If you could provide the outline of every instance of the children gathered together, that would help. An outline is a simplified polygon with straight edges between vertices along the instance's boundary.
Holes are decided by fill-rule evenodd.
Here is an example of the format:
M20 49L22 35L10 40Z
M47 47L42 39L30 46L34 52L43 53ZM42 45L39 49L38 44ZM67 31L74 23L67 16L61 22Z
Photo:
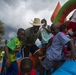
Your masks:
M75 50L76 42L75 44L76 38L75 40L76 36L76 33L74 29L74 31L69 29L68 28L66 24L64 23L61 25L56 24L58 23L54 23L50 26L51 25L47 25L47 23L46 19L42 19L41 22L39 18L35 18L33 22L34 23L29 23L33 26L31 27L26 29L26 30L22 28L19 28L17 32L17 36L13 38L9 41L7 43L4 48L5 54L3 55L3 59L2 66L1 75L37 75L37 71L41 72L40 73L40 75L44 75L44 71L46 70L46 75L51 75L51 73L54 72L54 71L51 72L50 69L53 68L54 68L54 70L55 70L60 66L58 65L62 65L65 61L69 59L70 60L75 60L76 55L75 54ZM40 62L36 63L40 66L33 67L33 62L31 58L29 58L30 52L34 57L37 56L39 60L38 61ZM21 52L22 57L21 60L20 65L20 69L19 69L16 57L17 57L18 52ZM35 43L38 38L41 42L41 45L43 50L41 51L40 49ZM40 67L38 71L36 68L36 67ZM62 64L59 63L62 61L63 61Z

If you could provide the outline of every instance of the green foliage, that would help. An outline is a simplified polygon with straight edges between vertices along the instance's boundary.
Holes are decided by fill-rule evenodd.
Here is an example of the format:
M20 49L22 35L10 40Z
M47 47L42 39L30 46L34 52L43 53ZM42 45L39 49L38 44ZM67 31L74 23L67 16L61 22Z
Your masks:
M0 35L4 35L4 29L3 24L0 20Z

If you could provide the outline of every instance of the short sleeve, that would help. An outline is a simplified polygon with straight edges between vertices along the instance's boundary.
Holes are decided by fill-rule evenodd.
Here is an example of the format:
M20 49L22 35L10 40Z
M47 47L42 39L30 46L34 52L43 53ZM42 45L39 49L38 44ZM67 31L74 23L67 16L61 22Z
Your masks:
M14 50L16 48L16 44L15 39L17 38L13 38L5 45L8 47L12 50Z
M58 37L59 37L59 39L63 45L66 45L70 40L66 35L61 32Z

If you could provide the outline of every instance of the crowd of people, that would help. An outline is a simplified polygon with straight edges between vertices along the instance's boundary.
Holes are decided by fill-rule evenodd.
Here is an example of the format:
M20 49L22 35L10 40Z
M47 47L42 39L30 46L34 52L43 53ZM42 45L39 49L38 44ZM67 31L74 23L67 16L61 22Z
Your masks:
M45 19L40 20L39 18L35 18L33 22L34 23L29 23L33 26L31 27L26 29L26 30L22 28L19 28L17 32L17 36L13 38L9 41L6 44L4 48L5 54L3 55L3 59L2 66L1 75L36 75L37 73L37 71L34 67L33 69L33 62L29 57L29 55L30 53L35 56L35 55L38 56L39 60L39 63L37 64L41 64L39 66L41 70L39 70L40 74L40 75L44 75L44 71L46 70L46 75L51 75L51 74L53 71L51 73L50 68L54 68L55 71L59 66L60 65L64 63L67 59L71 60L75 60L75 52L76 32L75 28L73 29L75 30L73 30L72 25L73 27L73 22L69 23L71 24L71 28L72 28L71 30L67 28L67 23L63 23L62 25L58 25L57 23L53 23L52 25L48 25L47 22L47 20ZM16 58L18 52L21 52L22 56L20 65L20 69L19 71L18 64ZM40 49L35 43L38 38L41 42L41 44L43 51L40 51ZM61 63L59 62L64 61Z

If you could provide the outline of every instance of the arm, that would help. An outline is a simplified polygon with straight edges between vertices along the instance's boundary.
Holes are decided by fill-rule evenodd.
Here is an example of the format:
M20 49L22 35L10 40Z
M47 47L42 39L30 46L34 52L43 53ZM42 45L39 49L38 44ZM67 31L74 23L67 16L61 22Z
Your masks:
M47 28L46 28L43 26L41 26L45 29L47 29L46 30L49 34L51 32L50 27L49 25Z
M75 37L76 35L76 31L75 31L72 36Z
M22 47L19 47L14 50L16 52L17 52L21 51Z
M69 45L71 49L71 59L75 60L75 49L74 40L72 38L69 43Z
M10 60L9 51L7 46L6 45L4 49L6 54L7 59L5 65L7 67L9 67L11 63Z

